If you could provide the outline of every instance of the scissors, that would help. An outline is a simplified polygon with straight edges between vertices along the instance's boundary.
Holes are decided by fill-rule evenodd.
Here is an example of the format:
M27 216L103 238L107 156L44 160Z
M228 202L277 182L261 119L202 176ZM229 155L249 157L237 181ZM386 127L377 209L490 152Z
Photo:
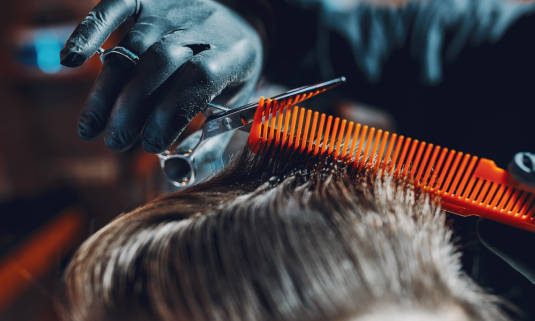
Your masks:
M210 102L202 112L206 119L201 129L188 137L172 152L166 151L158 155L161 166L168 180L177 187L184 187L192 185L195 181L197 168L202 165L213 161L218 158L223 151L221 141L211 139L217 136L226 135L229 141L233 131L240 130L249 133L251 128L258 102L231 109ZM346 78L342 77L325 82L313 85L301 87L273 97L269 99L289 106L298 103L326 90L331 89L345 82Z

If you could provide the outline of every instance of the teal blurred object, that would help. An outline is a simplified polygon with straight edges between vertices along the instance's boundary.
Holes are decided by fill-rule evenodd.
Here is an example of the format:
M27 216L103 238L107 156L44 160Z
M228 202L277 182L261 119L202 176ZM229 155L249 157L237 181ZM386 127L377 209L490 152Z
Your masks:
M14 58L20 65L22 71L28 71L33 72L37 71L49 74L54 74L67 70L60 63L59 51L63 48L63 45L75 26L73 24L57 25L58 26L35 28L37 29L28 29L24 31L24 35L20 36L19 46L13 50Z

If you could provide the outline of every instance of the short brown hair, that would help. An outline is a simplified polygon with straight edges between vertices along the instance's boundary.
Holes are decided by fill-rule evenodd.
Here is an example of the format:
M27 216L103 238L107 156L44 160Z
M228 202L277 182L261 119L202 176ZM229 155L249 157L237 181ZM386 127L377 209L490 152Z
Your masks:
M445 216L430 196L412 188L402 180L395 181L392 177L377 175L368 169L351 173L344 162L327 157L315 160L308 157L268 151L255 155L246 150L211 180L188 189L160 197L147 205L119 217L88 239L76 253L65 275L65 318L73 320L337 320L361 316L386 306L395 308L434 312L444 307L458 307L472 320L507 320L507 316L499 307L500 299L486 293L461 270L459 255L451 241L451 231L445 227Z

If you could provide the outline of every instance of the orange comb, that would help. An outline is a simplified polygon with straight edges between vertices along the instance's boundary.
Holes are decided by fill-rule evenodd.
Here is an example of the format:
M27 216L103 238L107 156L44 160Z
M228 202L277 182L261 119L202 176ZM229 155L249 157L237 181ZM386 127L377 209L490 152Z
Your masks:
M516 181L510 173L497 167L493 161L436 146L380 130L363 126L342 120L336 118L333 125L332 116L328 116L328 120L325 127L325 114L321 114L319 126L317 128L318 113L314 114L312 128L310 124L312 111L300 110L295 106L292 115L290 103L279 105L278 113L262 98L256 111L249 138L249 145L254 153L258 152L260 143L270 141L282 134L282 148L291 149L305 154L313 153L314 156L327 154L343 160L353 171L365 168L376 172L382 170L395 176L407 178L418 188L440 196L442 208L450 212L464 216L475 215L526 230L535 232L535 189ZM267 128L277 123L277 128ZM302 124L306 113L306 123Z

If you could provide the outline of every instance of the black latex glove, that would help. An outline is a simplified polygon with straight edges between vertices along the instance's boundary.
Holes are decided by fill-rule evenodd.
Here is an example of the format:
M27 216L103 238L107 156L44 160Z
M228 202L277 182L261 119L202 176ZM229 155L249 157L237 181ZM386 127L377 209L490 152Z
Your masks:
M478 235L483 244L493 252L503 259L514 268L528 278L531 282L535 284L535 257L533 254L532 247L535 243L535 234L502 224L488 220L480 219L477 226ZM508 170L518 181L533 187L535 187L535 155L528 153L517 153L509 165Z
M92 56L114 30L129 17L135 17L135 26L118 45L126 48L140 56L138 67L117 54L110 54L106 59L100 74L90 93L79 119L79 135L86 141L94 140L103 133L106 145L114 151L124 151L133 144L145 126L142 145L148 152L157 153L164 151L171 145L194 116L220 93L218 102L231 107L247 103L260 74L262 63L262 44L257 32L243 19L227 7L210 0L102 0L77 27L61 52L61 64L70 67L78 67Z

